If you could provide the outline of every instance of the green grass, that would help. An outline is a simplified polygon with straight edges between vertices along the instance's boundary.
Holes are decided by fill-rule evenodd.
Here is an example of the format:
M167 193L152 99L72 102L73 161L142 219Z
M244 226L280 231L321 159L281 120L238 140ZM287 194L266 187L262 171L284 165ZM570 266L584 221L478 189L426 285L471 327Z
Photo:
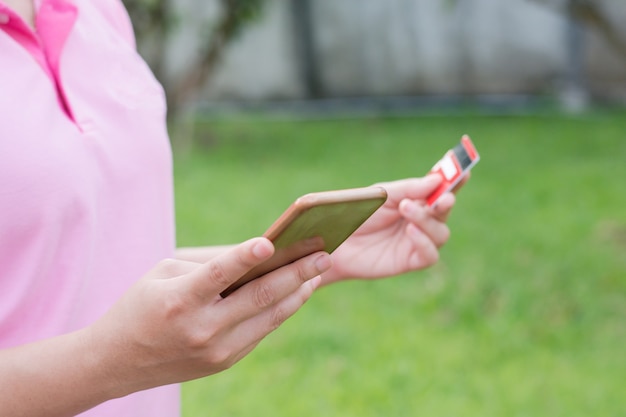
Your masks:
M429 270L374 282L345 282L319 290L304 308L230 371L183 385L183 416L453 416L622 416L626 409L626 113L596 113L576 118L555 115L510 117L458 116L326 121L288 121L240 120L199 122L196 133L205 147L176 159L177 215L179 245L233 243L261 233L294 198L306 192L367 185L379 181L421 175L464 133L471 134L482 156L449 221L453 237L442 251L440 263Z

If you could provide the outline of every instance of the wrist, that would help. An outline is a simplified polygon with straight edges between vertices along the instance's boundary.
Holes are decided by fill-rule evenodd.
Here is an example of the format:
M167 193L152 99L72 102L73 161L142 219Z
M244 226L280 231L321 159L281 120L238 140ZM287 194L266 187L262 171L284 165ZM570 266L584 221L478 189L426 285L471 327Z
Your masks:
M80 413L108 400L124 395L124 392L107 369L108 361L104 360L106 355L91 336L91 330L86 328L75 332L0 351L0 405L3 410L10 410L6 415L44 415L53 417L75 415Z
M77 336L80 340L84 354L82 358L82 366L84 370L83 374L93 381L86 381L86 383L92 383L94 387L98 387L99 395L104 401L125 396L133 392L132 385L133 377L131 379L128 371L131 367L130 364L126 364L120 358L128 359L128 355L122 355L123 348L108 335L103 332L98 333L97 324L88 327L79 331Z

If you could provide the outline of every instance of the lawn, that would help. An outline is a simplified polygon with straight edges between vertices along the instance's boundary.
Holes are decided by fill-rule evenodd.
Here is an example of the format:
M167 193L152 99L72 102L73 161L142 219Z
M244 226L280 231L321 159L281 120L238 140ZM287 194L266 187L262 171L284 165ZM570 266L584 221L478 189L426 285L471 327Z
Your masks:
M470 134L483 156L449 220L453 237L442 250L440 263L428 270L373 282L348 281L319 290L302 310L229 371L183 385L183 416L339 416L343 417L396 416L607 416L623 416L626 405L626 112L599 112L577 117L554 115L506 116L459 115L371 119L276 121L256 118L200 121L196 129L199 144L192 154L176 156L177 224L180 245L232 243L260 234L294 198L307 192L368 185L374 182L421 175L464 133Z

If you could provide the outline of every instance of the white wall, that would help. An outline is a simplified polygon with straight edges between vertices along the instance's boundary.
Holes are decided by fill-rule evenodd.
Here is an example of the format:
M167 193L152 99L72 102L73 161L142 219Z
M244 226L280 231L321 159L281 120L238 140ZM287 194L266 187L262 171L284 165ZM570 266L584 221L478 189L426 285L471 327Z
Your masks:
M318 41L324 66L324 80L331 90L341 93L390 93L514 92L534 87L537 82L553 76L564 65L563 22L561 18L545 9L522 0L461 0L455 8L443 1L423 0L356 0L352 1L316 0L316 16L320 26Z
M331 96L484 93L534 93L550 91L560 84L567 70L566 21L560 13L530 0L458 0L454 2L443 0L313 0L312 5L315 24L315 38L320 74L326 93ZM289 0L267 0L267 6L260 18L229 49L219 70L204 95L211 99L251 99L302 98L306 89L300 77ZM170 70L175 74L194 52L195 39L194 28L206 27L208 19L214 19L217 13L216 1L178 0L184 23L170 45ZM617 92L615 85L626 84L625 62L616 58L614 52L591 32L587 37L587 71L590 86ZM616 22L626 22L626 2L605 0Z

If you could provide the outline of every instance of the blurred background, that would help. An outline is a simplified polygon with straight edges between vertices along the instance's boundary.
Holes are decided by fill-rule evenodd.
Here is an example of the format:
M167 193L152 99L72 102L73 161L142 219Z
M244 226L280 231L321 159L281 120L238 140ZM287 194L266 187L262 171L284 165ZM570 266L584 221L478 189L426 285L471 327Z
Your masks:
M218 0L199 2L192 0L169 1L137 0L127 2L137 29L140 49L168 91L173 112L185 104L224 106L226 102L251 103L320 99L396 99L395 104L413 105L417 98L454 104L462 98L482 99L508 105L539 96L553 98L570 110L580 111L591 102L623 103L626 99L626 30L621 23L626 19L626 4L615 0L300 0Z
M626 2L614 0L246 0L127 1L141 52L167 90L174 149L178 237L180 246L234 243L262 233L295 198L307 192L368 185L376 182L423 175L465 132L471 136L482 156L449 221L452 235L436 267L387 280L341 283L319 290L305 307L247 357L227 372L183 385L183 416L503 416L622 416L626 407L626 150Z

